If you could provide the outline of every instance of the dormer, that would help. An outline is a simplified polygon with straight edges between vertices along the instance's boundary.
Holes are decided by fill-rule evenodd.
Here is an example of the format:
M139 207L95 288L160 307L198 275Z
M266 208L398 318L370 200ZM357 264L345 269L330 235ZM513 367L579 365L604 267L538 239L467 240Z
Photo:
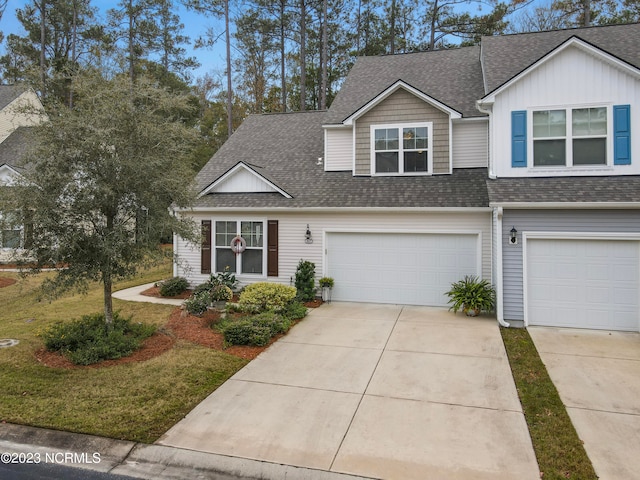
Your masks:
M477 102L479 109L490 113L492 121L491 142L494 148L489 173L494 177L512 177L634 175L640 174L640 137L632 135L632 125L640 125L640 70L632 65L575 36L567 40Z
M354 176L414 176L452 173L452 121L463 117L460 113L408 84L399 80L362 106L338 124L325 125L325 171L351 170Z

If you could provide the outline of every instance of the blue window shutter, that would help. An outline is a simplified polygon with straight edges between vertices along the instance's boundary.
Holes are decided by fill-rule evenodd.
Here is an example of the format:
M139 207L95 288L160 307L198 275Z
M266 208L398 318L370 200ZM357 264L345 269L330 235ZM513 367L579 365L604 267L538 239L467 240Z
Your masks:
M631 144L630 113L630 105L618 105L613 107L614 148L614 165L631 165Z
M527 111L513 111L511 115L512 145L512 167L527 167Z

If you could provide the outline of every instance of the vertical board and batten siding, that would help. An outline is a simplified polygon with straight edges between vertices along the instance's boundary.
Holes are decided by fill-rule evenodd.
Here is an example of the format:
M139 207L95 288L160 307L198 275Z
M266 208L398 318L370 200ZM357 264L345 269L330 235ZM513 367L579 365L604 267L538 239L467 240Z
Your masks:
M571 47L546 62L497 95L493 106L491 139L493 148L493 173L500 177L537 175L534 168L511 168L511 112L516 111L536 109L550 109L554 108L607 105L630 105L631 127L636 130L640 124L640 81L624 71L576 47ZM631 139L632 165L616 167L616 171L628 174L640 174L640 135L636 135ZM590 172L586 167L577 171L576 169L558 170L557 175L594 174L602 175L602 171L594 170ZM608 120L609 131L613 137L612 114ZM528 125L528 138L531 138L531 125ZM611 139L610 154L613 155L613 139ZM531 149L531 140L527 144ZM545 169L547 175L550 169Z
M454 121L452 127L452 156L453 168L486 168L488 165L489 147L488 142L488 118L487 120L461 121Z
M415 122L433 122L433 127L430 148L432 149L433 161L433 173L450 173L450 151L449 138L450 134L449 117L446 113L427 103L403 89L399 89L369 111L356 120L355 175L371 175L371 148L370 129L371 125L380 124L406 123Z
M312 261L316 266L316 276L319 280L323 276L324 252L323 233L340 231L349 232L357 231L378 232L446 232L450 233L476 231L482 234L482 276L487 279L491 278L491 213L450 213L349 213L276 213L260 212L253 216L245 212L239 212L235 215L226 212L221 219L251 219L278 220L279 239L278 256L278 277L263 277L252 281L270 281L288 284L293 280L298 263L302 259ZM209 277L200 273L200 247L178 238L177 242L178 268L178 275L186 277L192 285L201 284ZM216 221L216 216L198 213L191 216L198 224L203 220ZM308 223L313 239L313 244L305 244L305 234ZM240 283L249 283L252 279L239 275Z
M240 169L224 181L215 187L214 191L217 193L236 193L259 192L273 192L277 190L269 185L261 178L245 169Z
M503 292L504 316L505 320L524 320L524 294L522 233L539 231L550 232L596 232L619 233L640 233L640 210L505 210L503 215L502 232ZM514 226L518 232L518 245L509 244L510 231Z
M333 129L325 129L325 152L324 167L325 171L353 171L353 127L347 128Z

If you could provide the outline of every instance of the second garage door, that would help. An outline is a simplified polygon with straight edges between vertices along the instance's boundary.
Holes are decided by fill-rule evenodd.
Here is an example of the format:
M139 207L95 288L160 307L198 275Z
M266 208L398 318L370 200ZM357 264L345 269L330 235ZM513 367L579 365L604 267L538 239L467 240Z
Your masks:
M532 239L527 241L526 264L527 268L526 281L528 324L535 325L632 331L638 331L640 276L640 242L634 241L563 239Z
M450 287L451 283L460 280L466 275L479 275L479 236L470 234L346 233L329 233L327 237L327 274L336 280L332 300L418 305L445 306L448 299L444 294Z

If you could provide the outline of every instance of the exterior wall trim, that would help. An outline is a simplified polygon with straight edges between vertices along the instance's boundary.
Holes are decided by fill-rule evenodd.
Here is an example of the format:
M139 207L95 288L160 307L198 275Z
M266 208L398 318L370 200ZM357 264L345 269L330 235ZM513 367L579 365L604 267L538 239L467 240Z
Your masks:
M299 208L285 207L195 207L191 208L177 208L173 211L180 212L203 212L215 214L219 212L254 212L258 211L265 212L285 212L289 213L306 212L350 213L354 212L373 213L397 212L408 213L491 213L493 208L487 207L303 207ZM636 204L636 209L640 206Z
M529 240L541 239L560 240L604 240L627 241L635 241L640 242L640 233L593 232L565 232L543 231L523 231L522 236L523 298L524 327L529 326L528 309L529 304L528 295L528 281L527 256L528 255L527 246Z
M501 207L505 209L587 209L591 210L596 209L636 209L640 208L640 202L490 202L488 206L497 208Z

